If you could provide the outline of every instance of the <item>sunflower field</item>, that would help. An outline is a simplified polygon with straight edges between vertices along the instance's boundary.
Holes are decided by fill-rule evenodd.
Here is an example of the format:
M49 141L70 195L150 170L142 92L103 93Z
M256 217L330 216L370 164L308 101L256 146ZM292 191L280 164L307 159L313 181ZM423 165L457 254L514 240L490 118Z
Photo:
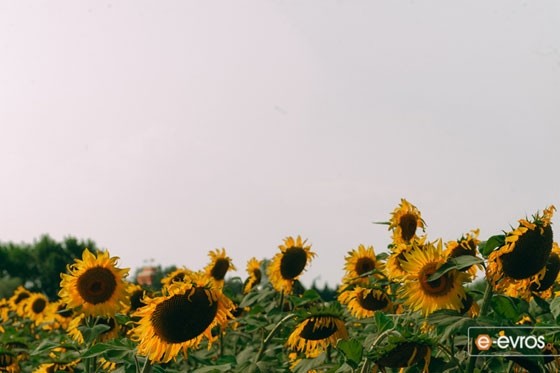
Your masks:
M499 235L481 239L477 228L466 232L455 241L429 240L421 211L403 198L386 221L392 242L385 251L376 253L373 246L361 245L350 250L341 261L345 273L334 297L325 300L316 289L306 289L298 280L317 254L305 238L298 236L283 238L276 255L269 259L252 258L246 265L246 278L225 276L236 267L224 249L210 250L208 266L199 270L181 267L165 276L157 289L126 281L129 269L119 268L118 259L106 251L86 249L60 276L60 287L56 300L20 286L8 297L0 300L0 372L303 372L557 372L560 367L560 288L557 279L560 269L560 248L553 239L552 222L555 207L551 206L519 220L517 225ZM482 345L480 335L490 338L491 343ZM477 330L485 332L472 339L470 333ZM518 344L517 340L539 342Z

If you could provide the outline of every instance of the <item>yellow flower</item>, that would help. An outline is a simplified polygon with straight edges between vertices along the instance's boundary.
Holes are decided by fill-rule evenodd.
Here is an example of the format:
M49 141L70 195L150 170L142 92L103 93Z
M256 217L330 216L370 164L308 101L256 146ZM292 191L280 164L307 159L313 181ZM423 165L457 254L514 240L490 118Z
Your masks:
M213 279L217 286L220 288L223 286L226 273L230 270L237 270L233 264L231 259L227 256L224 248L220 249L215 249L214 251L210 251L208 254L212 261L205 267L205 272L208 277Z
M17 313L20 317L24 317L24 309L23 305L24 305L23 301L31 296L31 292L30 292L22 286L19 286L14 292L12 296L9 298L8 302L11 310Z
M401 199L401 202L397 208L392 212L392 216L389 222L389 230L392 230L393 234L393 241L395 244L411 242L416 236L416 232L418 228L425 230L425 223L421 216L421 214L419 210L405 199Z
M175 270L166 275L161 281L162 285L162 293L166 291L167 287L176 282L186 282L193 273L192 271L184 267Z
M466 255L477 256L477 248L480 242L478 238L479 234L479 229L475 229L460 238L459 240L446 243L445 257L448 259ZM484 268L480 264L478 265L471 265L471 266L460 271L466 271L474 279L479 269L480 270Z
M421 249L416 247L404 254L405 259L402 263L402 267L407 273L403 286L399 290L399 295L404 300L404 304L414 311L420 311L424 316L428 315L437 310L442 309L460 310L462 307L462 301L466 296L462 283L470 279L467 274L454 270L447 272L437 279L430 281L427 279L438 270L445 262L445 258L442 252L441 241L439 241L437 247L431 243L424 245Z
M291 236L284 239L284 244L279 246L281 252L276 254L272 259L267 271L270 282L277 291L290 294L295 281L297 280L305 268L307 264L316 254L310 251L311 245L306 245L307 240L302 240L300 236L295 239Z
M378 289L365 288L357 285L354 289L345 290L339 295L338 299L340 303L347 306L351 315L357 318L365 318L374 316L375 312L380 311L390 311L392 308L392 302L386 293Z
M36 325L40 324L44 321L48 311L47 307L49 303L48 299L45 295L38 293L33 293L30 297L23 301L24 303L24 308L25 316L34 321Z
M132 316L141 318L138 324L132 331L134 340L138 341L138 353L149 358L152 362L161 362L165 363L175 358L181 350L186 355L188 348L197 348L205 336L210 345L215 339L211 331L216 326L226 327L228 319L232 318L233 303L215 287L215 283L203 276L195 275L187 283L175 283L168 288L169 295L159 297L151 299L147 297L144 298L145 306L137 310Z
M253 257L248 261L247 265L246 270L249 276L246 280L244 284L244 288L243 292L246 294L253 288L259 284L260 284L262 276L261 267L261 262L257 260L257 259Z
M374 270L381 272L383 269L382 263L377 261L373 246L368 246L367 248L362 244L360 244L357 249L348 252L348 254L345 258L345 264L344 268L346 272L342 283L358 283L365 284L369 283L370 278L379 278L381 277L379 273L374 273L364 277L365 274Z
M96 255L92 254L89 250L85 249L82 255L82 259L76 259L74 264L68 266L69 274L61 274L61 288L59 295L68 308L74 309L79 307L79 310L87 315L100 316L114 316L123 306L123 302L127 299L126 287L124 279L128 273L128 269L120 269L116 267L117 257L110 257L108 252L100 252Z
M540 283L546 272L546 265L552 251L553 244L551 220L555 207L551 206L544 210L542 216L538 212L531 221L520 219L518 228L506 233L504 245L495 250L489 255L486 273L489 281L497 292L505 293L511 296L530 297L530 288L533 283Z
M0 372L15 373L20 373L20 368L18 360L17 355L11 352L7 351L0 351Z
M318 314L307 317L299 323L289 337L286 344L291 349L295 351L304 353L306 357L315 357L321 352L325 351L329 345L335 345L339 339L348 339L348 333L344 321L335 315Z

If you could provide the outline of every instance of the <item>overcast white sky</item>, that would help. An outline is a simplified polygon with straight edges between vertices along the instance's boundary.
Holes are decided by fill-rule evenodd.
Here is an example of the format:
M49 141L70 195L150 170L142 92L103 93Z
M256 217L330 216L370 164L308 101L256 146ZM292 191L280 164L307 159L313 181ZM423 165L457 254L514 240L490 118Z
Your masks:
M473 228L481 228L481 239L500 232L524 217L553 204L560 208L560 3L556 1L262 1L133 1L2 1L0 9L0 241L31 242L45 232L59 240L68 235L92 239L133 270L152 257L159 264L201 268L208 262L207 251L224 246L244 279L246 261L251 257L272 258L284 236L302 234L318 255L302 278L307 285L314 279L334 285L342 278L345 253L363 243L383 252L391 238L385 227L371 223L387 219L402 197L417 205L428 225L429 238L451 240Z

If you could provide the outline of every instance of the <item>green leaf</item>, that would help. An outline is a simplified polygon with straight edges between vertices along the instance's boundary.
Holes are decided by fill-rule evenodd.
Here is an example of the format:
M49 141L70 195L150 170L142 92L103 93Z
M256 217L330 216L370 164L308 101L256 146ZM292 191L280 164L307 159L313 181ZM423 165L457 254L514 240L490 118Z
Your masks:
M464 255L459 257L451 258L445 263L434 273L428 278L428 281L432 281L436 280L446 273L454 269L461 270L469 267L473 265L483 263L483 259L475 256L469 255Z
M232 370L231 364L221 364L223 365L218 365L202 367L197 369L192 372L194 373L206 373L227 372L231 372Z
M533 294L533 299L536 304L541 308L543 312L548 313L550 312L550 306L548 302L542 298L535 294Z
M498 247L503 246L505 243L505 235L501 234L503 235L496 235L492 236L486 241L480 243L479 246L479 250L482 255L486 258L490 255L492 251Z
M558 320L560 315L560 297L557 297L552 300L550 304L550 311L556 320Z
M528 312L529 306L526 301L498 294L495 294L491 300L491 306L494 311L499 317L504 318L512 322L516 322L520 320L521 315Z
M394 327L394 323L392 319L388 316L385 314L381 312L376 312L374 315L375 321L378 331L378 333L381 333L385 331Z
M340 340L337 344L337 349L341 350L346 358L346 362L355 369L358 368L360 361L361 363L363 352L363 347L360 342L354 339L349 340Z

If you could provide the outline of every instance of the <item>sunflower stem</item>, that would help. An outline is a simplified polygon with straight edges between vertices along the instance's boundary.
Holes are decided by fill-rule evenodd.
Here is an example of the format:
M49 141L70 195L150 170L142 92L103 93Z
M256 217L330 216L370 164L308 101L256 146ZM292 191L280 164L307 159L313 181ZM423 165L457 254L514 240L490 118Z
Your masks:
M254 363L256 364L260 359L267 345L270 341L274 335L282 325L282 324L291 319L297 316L296 314L289 314L279 321L266 337L261 344L260 348L256 356L255 355Z
M480 313L478 317L482 316L486 316L487 312L488 312L493 292L492 291L492 286L487 280L486 287L481 306ZM467 372L470 373L474 372L475 364L476 364L477 356L471 356L468 363ZM474 340L471 343L471 351L474 347Z

